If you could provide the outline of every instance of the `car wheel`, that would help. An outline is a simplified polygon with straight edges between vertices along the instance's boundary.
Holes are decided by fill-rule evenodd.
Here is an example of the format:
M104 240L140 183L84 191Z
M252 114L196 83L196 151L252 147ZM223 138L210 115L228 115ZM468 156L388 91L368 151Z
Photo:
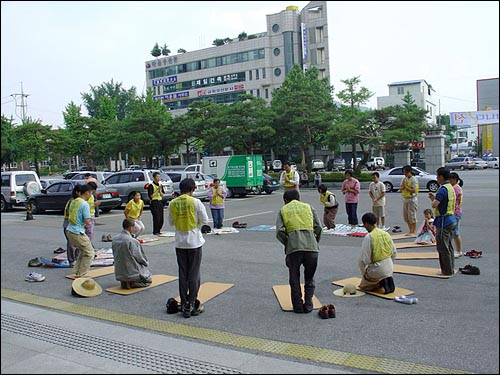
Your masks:
M462 166L460 166L460 170L462 171L466 169L465 168L462 164Z
M43 212L44 211L40 209L36 201L34 200L30 200L28 203L29 207L30 205L31 213L34 214L39 214Z
M434 193L435 192L439 189L439 185L437 181L432 181L427 184L427 186L428 190Z
M234 197L234 193L232 189L231 188L227 188L227 193L226 198L232 198Z
M111 208L100 208L100 210L104 213L109 213L111 210Z
M265 190L266 194L270 194L274 191L270 190L266 190L266 192Z
M3 197L1 197L1 211L3 212L7 212L9 210L9 206Z
M391 183L387 181L388 182L384 182L385 187L387 192L391 192L394 191L394 187L393 187L392 183Z

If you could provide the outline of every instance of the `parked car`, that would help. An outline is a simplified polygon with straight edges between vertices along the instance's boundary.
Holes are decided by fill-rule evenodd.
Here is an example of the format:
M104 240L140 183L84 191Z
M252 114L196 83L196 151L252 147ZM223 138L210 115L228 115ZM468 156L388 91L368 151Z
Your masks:
M139 170L142 168L138 165L137 165L131 164L133 165L130 165L125 169L130 170Z
M41 177L40 180L41 185L42 189L44 189L56 182L66 181L63 179L59 178L45 177Z
M109 172L93 171L82 171L84 172L79 172L71 177L70 179L73 180L85 180L85 175L90 172L91 177L95 178L98 182L99 184L103 184L107 176L108 176L112 173Z
M320 159L313 159L311 162L311 170L314 171L326 169L325 168L324 162Z
M63 211L65 206L71 195L74 186L85 183L85 180L62 180L52 184L38 193L32 194L27 197L28 203L27 203L31 208L33 214L39 214L49 210L56 211ZM100 201L99 208L102 212L108 212L112 209L120 206L122 203L117 190L104 185L100 184L96 191L96 200Z
M163 196L162 200L165 206L172 199L173 187L173 182L167 174L159 170L147 169L141 170L129 170L113 173L105 178L105 185L117 189L123 203L126 203L133 198L133 192L138 191L141 193L141 197L145 204L145 205L149 205L150 201L148 194L148 187L153 181L153 172L157 171L160 172L160 183L163 188Z
M344 171L345 169L345 161L346 160L337 158L338 159L330 159L327 163L326 171Z
M260 193L265 192L266 194L270 194L274 191L279 190L279 180L265 173L263 173L263 185L260 191Z
M204 178L207 183L210 189L211 188L214 186L214 177L211 177L213 176L207 174L203 174ZM220 182L220 186L224 189L227 189L227 186L225 181L221 180Z
M398 191L402 180L404 176L403 167L395 167L381 172L379 180L385 184L386 190L388 192L393 192ZM439 184L437 181L437 176L434 174L430 174L423 170L417 167L412 167L413 172L419 183L419 190L426 189L432 192L436 192L439 188Z
M192 196L199 199L204 200L208 200L209 183L205 179L205 175L199 172L173 171L169 171L164 171L171 179L173 183L173 197L176 197L180 195L180 188L179 186L181 181L186 178L190 178L194 180L196 185L196 188Z
M1 172L1 211L4 212L9 210L14 206L25 206L26 200L28 195L40 192L42 188L38 175L33 171L7 171L5 172Z
M193 164L189 165L183 165L167 166L163 166L159 168L162 171L174 171L195 172L201 172L202 164Z
M366 165L367 169L372 170L384 170L385 168L385 159L382 157L371 157L366 163Z
M463 170L468 169L470 170L475 169L475 163L474 158L470 157L455 157L446 162L445 161L445 166L452 170L458 169Z
M490 168L499 169L499 157L490 157L488 161L487 162L487 168Z
M78 171L73 171L67 170L67 171L63 173L63 178L68 180L70 179L77 174L81 173Z
M473 160L475 163L475 169L486 169L487 167L487 161L486 161L481 158L475 157L477 158L473 158Z
M272 167L273 171L281 171L282 169L282 164L281 160L274 160L272 163Z

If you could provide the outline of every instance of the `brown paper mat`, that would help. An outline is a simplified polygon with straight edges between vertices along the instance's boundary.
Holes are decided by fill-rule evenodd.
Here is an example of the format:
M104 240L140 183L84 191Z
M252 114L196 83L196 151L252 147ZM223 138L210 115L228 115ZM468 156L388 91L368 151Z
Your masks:
M396 234L392 234L391 237L393 240L406 239L414 239L417 237L415 236L407 236L403 233L400 233Z
M409 242L401 242L397 243L396 241L395 245L396 249L410 248L427 247L436 247L436 244L418 244L413 241Z
M408 259L437 259L439 258L439 254L435 251L433 252L397 252L397 257L395 258L399 260Z
M158 237L151 240L153 241L142 243L142 246L152 246L161 244L170 243L175 241L174 237Z
M290 285L286 284L287 285L275 285L272 287L276 297L283 311L293 311L293 308L291 300L291 296ZM313 309L318 309L322 306L320 302L315 295L313 297ZM301 284L302 295L304 295L304 284Z
M394 297L404 295L410 295L415 293L410 290L396 286L394 293L384 294L384 288L376 290L369 291L363 290L357 287L357 289L369 294L387 299L394 299ZM332 281L332 284L337 285L342 287L349 283L351 283L357 286L361 283L361 278L355 277L344 279L336 281Z
M85 276L86 277L92 277L92 278L106 275L114 273L114 266L108 266L106 267L105 267L93 270L89 270ZM71 279L76 279L75 274L70 274L65 276L66 278Z
M149 286L140 288L122 289L121 286L118 286L107 288L106 291L113 293L124 295L134 294L135 293L151 288L164 284L177 279L177 277L168 275L159 274L157 275L152 275L152 282Z
M411 266L398 264L394 264L393 272L398 273L411 274L421 276L433 277L438 278L448 278L452 276L440 275L436 274L441 270L438 268L421 267L415 266ZM454 273L458 272L456 269Z
M210 282L206 282L200 285L198 295L198 299L202 304L231 288L235 285L234 284L224 283ZM180 295L174 298L180 303Z

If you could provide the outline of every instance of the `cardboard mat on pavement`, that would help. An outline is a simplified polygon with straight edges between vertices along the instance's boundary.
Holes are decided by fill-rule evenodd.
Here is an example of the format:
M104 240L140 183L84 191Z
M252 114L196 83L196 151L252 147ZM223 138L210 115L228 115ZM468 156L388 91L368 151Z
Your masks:
M86 277L91 277L93 278L110 274L114 273L114 266L108 266L106 267L105 267L93 270L89 270L85 276ZM70 274L65 276L66 278L75 280L76 278L75 274Z
M407 236L406 234L400 233L398 234L392 234L391 237L393 240L406 239L414 239L417 237L415 236Z
M369 294L383 298L388 299L394 299L394 297L404 295L410 295L415 293L410 290L396 286L394 293L384 294L384 288L376 290L369 291L363 290L358 287L362 279L357 277L352 277L336 281L332 281L332 284L337 285L342 287L349 283L356 285L357 289Z
M436 247L436 244L419 244L412 241L410 242L396 242L395 245L396 249L410 248L427 247Z
M168 243L174 242L176 240L172 237L168 237L162 236L161 237L151 238L139 238L139 239L143 246L150 246Z
M233 287L235 284L224 283L210 282L206 282L200 285L198 295L198 299L202 304L210 300L220 294ZM180 303L180 295L174 298Z
M396 258L397 260L418 259L437 259L439 258L439 254L435 251L433 252L397 252L397 256Z
M170 282L178 278L175 276L166 275L160 274L152 275L152 283L148 286L139 288L123 289L119 286L111 287L106 289L106 291L113 293L124 295L128 295L132 294L148 289Z
M446 279L452 277L448 275L437 275L440 270L439 268L420 267L416 266L411 266L398 264L394 264L393 273L400 273L431 277L440 278L444 278ZM458 272L455 270L455 274Z
M293 311L293 308L291 300L291 296L290 285L274 285L273 290L282 310L287 311ZM320 302L315 295L313 297L313 309L318 309L322 306ZM301 284L302 295L304 295L304 284Z

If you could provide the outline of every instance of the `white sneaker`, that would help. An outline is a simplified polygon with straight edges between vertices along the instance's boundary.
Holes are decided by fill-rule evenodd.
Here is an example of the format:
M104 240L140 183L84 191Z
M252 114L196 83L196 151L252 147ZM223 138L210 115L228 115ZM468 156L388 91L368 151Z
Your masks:
M455 252L454 255L455 260L456 259L462 256L462 253L458 252Z
M47 277L43 275L35 272L32 272L25 276L25 281L32 282L41 282L45 280L46 278Z

